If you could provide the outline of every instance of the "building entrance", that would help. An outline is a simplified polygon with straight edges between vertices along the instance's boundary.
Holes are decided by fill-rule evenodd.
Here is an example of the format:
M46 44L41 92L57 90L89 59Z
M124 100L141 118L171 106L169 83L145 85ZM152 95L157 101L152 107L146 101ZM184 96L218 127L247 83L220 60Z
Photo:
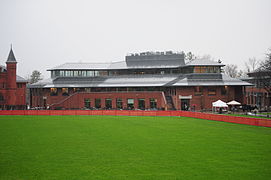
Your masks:
M190 108L190 99L181 99L181 110L186 111L188 111Z

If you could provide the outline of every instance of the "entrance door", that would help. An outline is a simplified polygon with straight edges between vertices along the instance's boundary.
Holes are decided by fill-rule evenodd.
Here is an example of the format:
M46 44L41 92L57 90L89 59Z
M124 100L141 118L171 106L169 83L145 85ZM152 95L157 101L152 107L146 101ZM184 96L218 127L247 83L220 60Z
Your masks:
M186 111L188 111L190 108L190 99L181 99L181 110Z

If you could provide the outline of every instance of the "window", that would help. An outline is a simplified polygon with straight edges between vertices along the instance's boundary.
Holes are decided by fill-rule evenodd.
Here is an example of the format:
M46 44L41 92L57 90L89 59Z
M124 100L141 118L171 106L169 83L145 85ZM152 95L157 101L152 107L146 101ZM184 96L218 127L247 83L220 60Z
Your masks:
M134 109L134 99L127 99L127 108L130 109Z
M52 78L60 76L60 71L51 71L51 76Z
M50 95L53 96L57 96L57 88L51 88L50 91Z
M112 99L105 99L105 108L108 109L112 109Z
M94 71L86 71L88 77L93 77L94 75Z
M216 95L216 89L214 88L209 88L208 91L208 95L212 96Z
M69 88L62 88L62 96L69 96L68 89Z
M65 76L69 77L72 76L73 76L73 71L65 71Z
M85 88L85 92L91 92L91 88Z
M157 99L153 98L150 98L150 108L153 109L157 109Z
M90 108L91 106L91 102L89 98L85 98L84 100L84 104L85 108Z
M203 87L201 86L197 86L195 87L194 88L195 96L199 96L203 94Z
M106 71L100 71L99 75L100 73L100 76L107 76L108 74L108 72Z
M64 77L63 76L65 75L64 72L65 71L60 71L60 76Z
M82 75L83 77L87 76L87 75L86 71L82 71Z
M138 99L138 109L144 110L145 108L145 99Z
M54 78L55 76L55 71L51 71L51 78Z
M80 88L73 88L73 92L80 92Z
M227 88L227 86L223 86L222 88L221 86L221 95L227 95L228 86Z
M73 71L73 76L76 76L74 77L78 76L78 71Z
M20 83L18 83L17 86L17 88L22 88L22 84Z
M78 76L82 76L82 71L78 71Z
M119 109L123 109L123 104L122 99L118 98L116 100L116 108Z
M0 101L4 101L4 97L0 92Z
M96 109L100 109L101 107L101 99L97 98L99 99L95 99L95 107Z

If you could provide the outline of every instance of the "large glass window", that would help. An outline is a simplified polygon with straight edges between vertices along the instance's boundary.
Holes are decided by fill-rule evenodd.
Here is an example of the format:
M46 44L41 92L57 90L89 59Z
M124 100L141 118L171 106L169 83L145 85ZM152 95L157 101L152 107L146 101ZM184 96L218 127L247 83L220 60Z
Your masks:
M83 77L87 76L87 75L86 71L82 71L82 75Z
M57 88L50 88L50 95L53 96L57 96Z
M91 108L91 102L89 98L85 98L84 100L84 104L85 108Z
M76 92L80 92L80 88L73 88L73 92L75 93Z
M153 98L150 98L150 108L153 109L157 109L157 99Z
M208 95L212 96L216 95L216 88L208 88Z
M108 74L108 72L106 71L100 71L100 76L107 76Z
M78 71L78 76L82 76L82 71Z
M203 94L203 87L201 86L197 86L195 87L194 88L195 96L198 96Z
M220 73L220 67L212 66L195 66L194 69L194 73Z
M60 71L60 76L63 76L61 77L65 76L65 71Z
M112 109L112 99L105 99L105 105L106 109Z
M94 76L100 76L100 72L98 71L94 71Z
M57 77L55 75L55 71L51 71L51 76L52 78Z
M73 71L73 74L75 77L78 76L78 71Z
M86 72L88 77L93 77L94 75L94 71L88 71Z
M68 89L69 88L62 88L62 95L65 96L69 96Z
M130 109L134 109L134 99L127 99L127 108Z
M227 93L228 87L226 86L222 86L221 89L221 95L227 95Z
M99 98L95 99L95 107L96 109L100 109L101 107L101 100L102 99Z
M144 110L145 108L145 99L138 99L138 109Z
M116 108L119 109L123 109L123 103L121 98L117 98L116 101Z

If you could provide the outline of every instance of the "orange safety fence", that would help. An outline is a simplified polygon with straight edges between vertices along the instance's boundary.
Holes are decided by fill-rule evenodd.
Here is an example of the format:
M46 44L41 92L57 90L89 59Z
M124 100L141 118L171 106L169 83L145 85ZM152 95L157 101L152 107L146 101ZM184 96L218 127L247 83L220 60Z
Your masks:
M202 113L198 112L182 111L149 111L117 110L0 110L0 115L97 115L130 116L180 116L196 118L203 119L218 121L221 121L233 123L244 124L258 126L271 127L271 119L256 118L244 117L235 116L231 116L216 114Z

